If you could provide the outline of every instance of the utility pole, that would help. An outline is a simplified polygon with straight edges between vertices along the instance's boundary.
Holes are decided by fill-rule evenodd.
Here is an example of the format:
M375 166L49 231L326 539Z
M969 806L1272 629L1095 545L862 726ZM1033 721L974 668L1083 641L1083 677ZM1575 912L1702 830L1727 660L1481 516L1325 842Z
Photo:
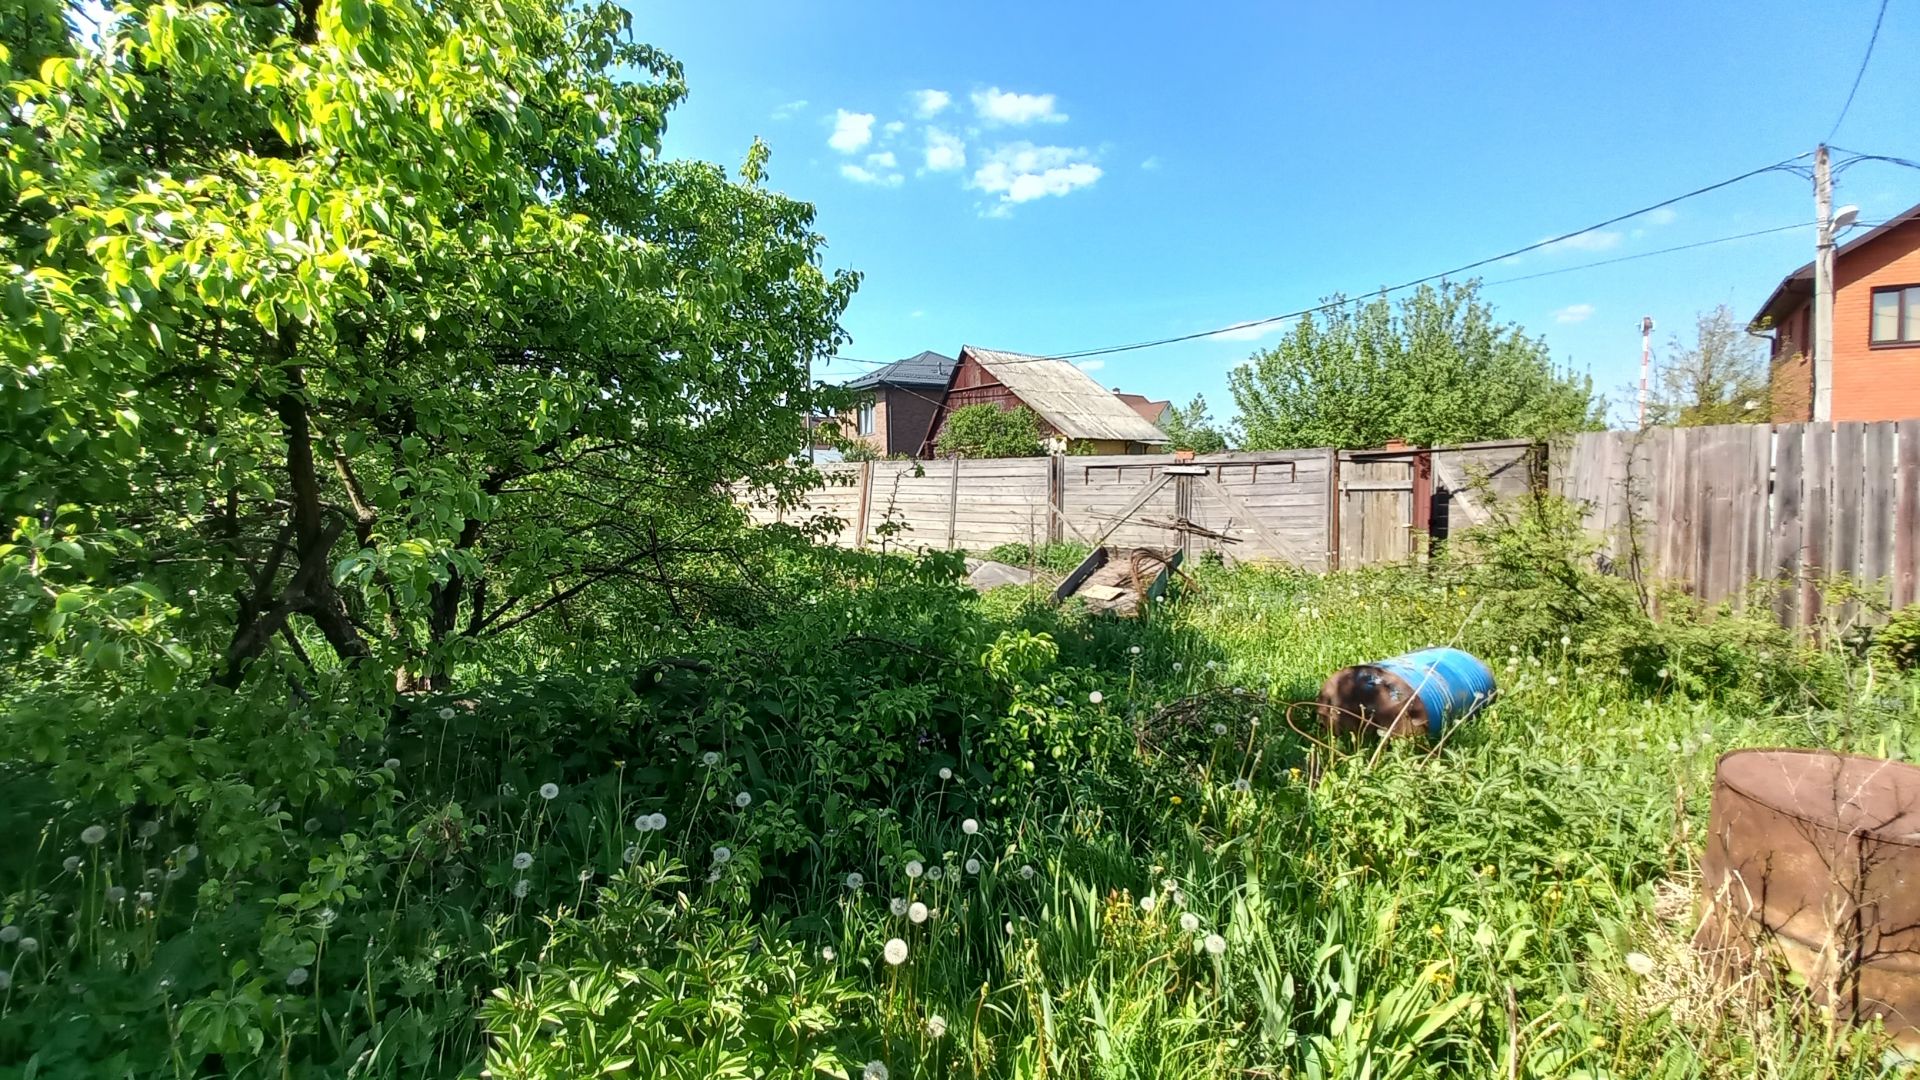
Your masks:
M1649 397L1649 387L1651 344L1651 335L1654 329L1654 321L1651 316L1644 316L1641 323L1642 344L1641 365L1641 374L1638 398L1638 427L1643 430L1646 426L1646 414Z
M1817 422L1832 421L1834 264L1835 258L1834 223L1832 212L1832 186L1827 145L1817 146L1814 162L1814 186L1817 239L1814 265L1812 395L1812 419Z

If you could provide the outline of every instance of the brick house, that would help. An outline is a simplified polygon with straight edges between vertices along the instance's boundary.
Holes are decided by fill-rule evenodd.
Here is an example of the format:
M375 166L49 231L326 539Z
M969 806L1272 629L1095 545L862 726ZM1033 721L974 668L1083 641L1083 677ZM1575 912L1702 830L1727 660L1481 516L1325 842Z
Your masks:
M1135 408L1071 362L963 345L941 407L928 432L921 456L932 456L943 423L952 410L989 402L1007 410L1024 405L1037 415L1047 448L1054 453L1137 454L1162 450L1169 438Z
M1920 417L1920 205L1836 247L1833 327L1832 420L1875 421ZM1771 393L1774 422L1808 421L1812 414L1812 314L1813 266L1811 262L1786 277L1754 317L1751 329L1772 334Z
M957 362L936 352L926 351L878 368L845 384L847 389L866 392L857 407L840 418L840 430L848 439L865 444L882 456L916 455L927 440L933 419Z

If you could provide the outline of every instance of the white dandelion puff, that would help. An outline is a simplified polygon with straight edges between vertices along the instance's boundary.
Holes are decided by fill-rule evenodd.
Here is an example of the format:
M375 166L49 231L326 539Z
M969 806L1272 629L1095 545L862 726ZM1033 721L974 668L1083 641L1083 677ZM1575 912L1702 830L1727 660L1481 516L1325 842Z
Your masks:
M13 924L9 924L0 928L0 943L11 944L19 940L23 932L19 926Z
M820 951L821 958L825 961L830 963L835 960L837 953L831 946L825 946Z
M106 839L107 831L102 825L90 825L81 831L80 837L81 841L89 846L98 845Z
M443 707L438 710L438 717L443 721L450 721L456 714L454 709L450 707Z
M1569 646L1571 642L1570 636L1563 634L1560 640L1561 646Z
M883 957L888 964L896 966L905 962L908 956L908 947L906 942L899 938L892 938L886 942L883 951Z
M973 875L977 875L982 870L982 865L979 859L975 858L968 858L965 863L965 869L968 874Z
M703 753L702 758L703 763L709 767L718 765L721 759L721 755L715 751L710 750Z
M862 1080L888 1080L890 1074L885 1064L877 1060L873 1060L866 1063L862 1072Z
M1657 675L1659 679L1667 679L1669 676L1669 669L1663 667L1658 670Z
M911 860L906 865L904 869L907 876L911 879L919 879L924 872L924 865L918 860Z
M1138 902L1138 906L1143 913L1150 913L1154 911L1157 904L1156 896L1149 894L1141 897Z
M1193 933L1199 929L1200 921L1197 915L1191 912L1184 912L1179 918L1179 925L1184 932Z
M534 860L531 854L523 851L515 854L511 861L513 869L518 870L525 870L531 867Z
M1228 730L1228 726L1223 722L1215 722L1212 726L1212 730L1216 736L1224 736Z
M1023 864L1020 868L1019 872L1022 878L1030 880L1036 876L1037 870L1030 864Z
M141 823L138 827L137 834L141 839L150 839L160 831L160 823L156 820L150 820Z
M1141 646L1136 644L1129 647L1130 654L1136 656L1141 654L1142 650Z
M124 902L128 891L124 887L118 886L111 886L105 892L105 898L110 903L116 904Z
M1183 671L1183 666L1182 662L1176 661L1171 664L1172 670L1177 673Z
M21 938L18 943L18 950L24 954L32 954L37 952L39 948L38 940L30 936Z
M542 784L538 790L540 797L544 800L551 800L557 797L560 791L558 785L551 782L547 782Z
M1655 969L1655 962L1649 955L1635 951L1627 954L1625 958L1627 967L1637 976L1645 977L1651 974Z
M387 758L383 764L384 768L389 771L397 771L401 766L401 761L397 758Z
M1203 947L1208 954L1217 957L1223 955L1227 947L1227 942L1221 935L1214 933L1206 936L1203 942Z
M948 781L952 779L953 774L951 768L943 766L938 771L938 777L943 781Z
M526 897L530 890L530 880L522 878L515 881L512 887L512 893L515 898L522 899Z
M1249 791L1251 786L1249 780L1245 778L1238 778L1233 781L1232 786L1233 790L1240 793L1245 793Z
M667 817L663 813L657 812L649 815L649 820L650 828L654 831L664 831L667 826Z
M916 901L909 905L907 913L909 920L916 924L924 923L929 916L929 909L924 903Z
M753 797L750 792L742 791L735 796L734 801L736 807L743 809L747 808L753 801Z
M1103 695L1101 691L1096 690L1090 692L1088 696L1089 702L1096 705L1101 703L1104 699Z
M970 836L978 833L979 829L979 824L977 820L972 818L968 818L963 821L961 826L963 833Z
M624 850L622 856L623 863L630 864L636 861L639 857L641 850L638 845L628 845Z
M862 874L858 872L851 872L846 875L845 882L847 888L851 890L857 890L863 887L864 883L864 878Z
M889 909L892 915L896 917L903 916L907 913L909 905L905 899L900 897L894 897L889 902Z
M943 1038L947 1031L947 1023L944 1017L934 1014L927 1019L927 1029L930 1036L935 1039Z
M643 814L636 817L633 822L633 826L637 831L644 832L652 831L652 824L650 815Z
M723 846L717 846L712 851L712 858L715 865L723 865L730 861L733 854L729 847Z
M309 971L304 967L295 967L286 974L285 981L288 986L296 988L305 984L309 978Z
M78 855L70 855L64 859L62 865L64 870L69 873L74 873L80 870L83 864L83 860Z
M927 874L928 881L938 881L942 879L944 872L941 866L936 865L928 869Z

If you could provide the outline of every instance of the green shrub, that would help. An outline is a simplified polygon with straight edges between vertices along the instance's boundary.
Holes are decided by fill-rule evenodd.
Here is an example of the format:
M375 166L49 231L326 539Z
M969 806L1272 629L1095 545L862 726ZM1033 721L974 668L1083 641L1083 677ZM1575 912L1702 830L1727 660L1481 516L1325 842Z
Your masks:
M1910 671L1920 664L1920 605L1911 605L1892 614L1873 636L1874 654L1900 671Z
M1005 410L996 404L984 403L957 408L946 418L936 443L937 452L941 457L992 458L1033 457L1044 454L1038 417L1024 405Z
M1067 573L1076 568L1091 552L1091 547L1081 543L1068 541L1032 545L1024 543L1009 543L996 546L985 553L988 559L1017 566L1034 566L1057 573Z

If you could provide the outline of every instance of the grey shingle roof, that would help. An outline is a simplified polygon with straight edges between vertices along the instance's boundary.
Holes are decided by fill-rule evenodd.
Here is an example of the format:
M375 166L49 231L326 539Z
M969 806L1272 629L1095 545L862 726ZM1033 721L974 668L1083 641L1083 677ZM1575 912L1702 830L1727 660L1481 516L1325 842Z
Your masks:
M847 382L845 386L849 389L869 388L884 384L945 389L957 362L953 359L931 351L924 351L918 355L893 362Z

